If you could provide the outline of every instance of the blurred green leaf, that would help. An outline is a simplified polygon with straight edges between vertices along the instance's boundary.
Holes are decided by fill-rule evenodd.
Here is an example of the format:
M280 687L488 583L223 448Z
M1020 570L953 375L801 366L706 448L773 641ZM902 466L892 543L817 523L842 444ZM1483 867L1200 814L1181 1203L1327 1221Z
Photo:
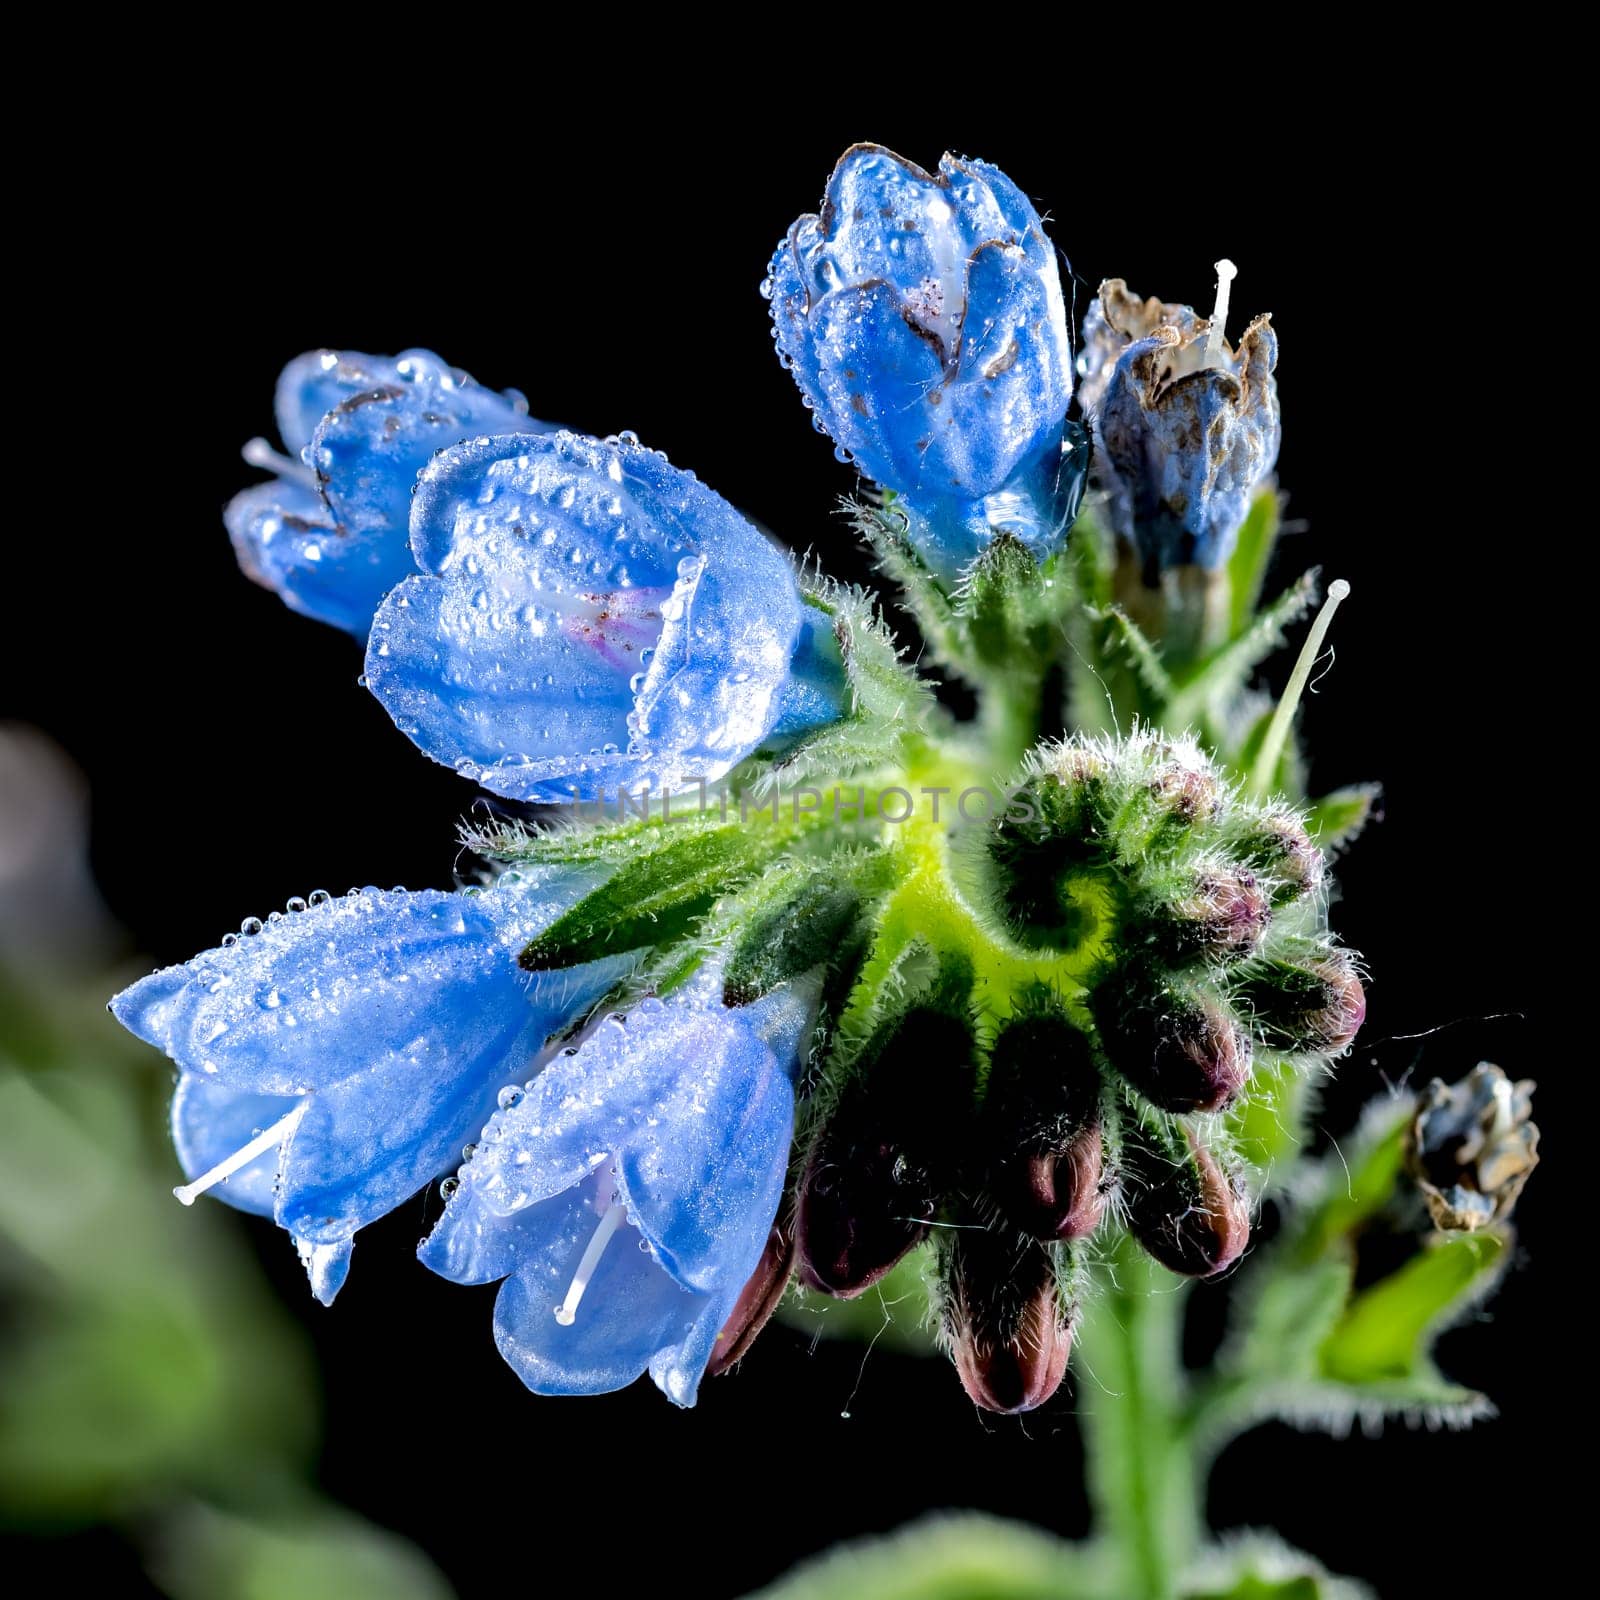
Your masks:
M1021 1524L973 1515L935 1517L912 1524L887 1537L846 1546L814 1559L750 1600L1069 1600L1110 1595L1092 1553Z
M1183 1600L1370 1600L1370 1592L1363 1585L1328 1574L1316 1560L1269 1535L1256 1535L1232 1540L1203 1554L1181 1589Z
M1238 638L1249 628L1260 600L1280 526L1280 504L1276 490L1267 486L1257 494L1237 535L1227 569L1230 604L1230 637Z
M195 1504L171 1519L149 1555L152 1571L173 1600L351 1600L380 1595L386 1600L448 1600L453 1592L440 1574L410 1543L354 1517L316 1504L291 1517L246 1517Z
M1490 1286L1508 1251L1509 1236L1497 1230L1439 1237L1397 1271L1356 1296L1319 1353L1323 1374L1343 1383L1360 1386L1395 1386L1408 1395L1413 1388L1429 1395L1441 1381L1428 1353L1431 1337L1448 1319ZM1448 1385L1454 1397L1467 1394Z
M1371 783L1351 786L1333 791L1312 802L1307 810L1310 835L1325 850L1335 851L1349 844L1364 829L1381 794L1381 786Z

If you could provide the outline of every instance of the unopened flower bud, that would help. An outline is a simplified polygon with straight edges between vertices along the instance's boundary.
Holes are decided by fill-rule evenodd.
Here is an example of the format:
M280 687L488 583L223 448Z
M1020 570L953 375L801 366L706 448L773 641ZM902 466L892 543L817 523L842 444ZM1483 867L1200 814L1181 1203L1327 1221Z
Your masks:
M1325 869L1324 853L1312 842L1300 818L1290 811L1273 811L1255 820L1233 849L1236 857L1266 880L1272 907L1279 909L1316 892L1322 885Z
M1217 778L1210 772L1185 762L1173 761L1158 770L1149 782L1149 792L1174 822L1184 827L1191 827L1209 822L1219 809L1221 793Z
M1041 1240L1074 1239L1091 1234L1101 1219L1105 1205L1099 1077L1087 1037L1059 1010L1044 1007L1014 1019L1001 1029L993 1047L981 1122L988 1163L987 1185L1013 1225Z
M1303 957L1278 959L1251 965L1233 996L1242 1014L1249 1016L1254 1034L1270 1049L1323 1056L1337 1055L1352 1043L1366 1015L1366 997L1351 954L1339 949L1325 949Z
M1248 955L1258 947L1272 917L1268 897L1258 884L1253 872L1209 863L1197 869L1188 891L1176 900L1161 905L1159 914L1165 939L1176 959L1198 959L1229 960Z
M1222 1272L1242 1255L1250 1236L1250 1208L1239 1181L1225 1171L1213 1153L1188 1129L1176 1124L1146 1124L1130 1118L1126 1124L1123 1154L1123 1195L1128 1227L1144 1249L1163 1266L1184 1276L1205 1277Z
M716 1376L742 1359L779 1305L790 1281L795 1255L794 1232L783 1228L781 1211L780 1220L774 1223L762 1258L741 1292L728 1319L719 1333L706 1369L708 1376Z
M1117 1071L1154 1105L1168 1112L1215 1111L1230 1103L1250 1079L1251 1041L1222 1002L1202 988L1184 985L1151 967L1135 966L1112 975L1094 994L1092 1008L1103 1050Z
M936 996L884 1025L863 1055L813 1147L801 1185L797 1214L798 1270L806 1284L845 1299L859 1294L881 1279L924 1238L954 1175L957 1145L971 1124L975 1074L975 1041L970 1015Z
M1539 1130L1531 1119L1531 1098L1535 1085L1530 1080L1513 1081L1496 1065L1481 1062L1465 1079L1451 1086L1435 1078L1425 1092L1408 1135L1407 1164L1424 1196L1436 1228L1451 1231L1473 1231L1508 1217L1538 1159Z
M1075 891L1074 876L1101 861L1105 843L1105 763L1096 752L1068 743L1044 747L1030 758L1027 781L1009 794L1007 806L990 827L989 850L1000 909L1018 940L1028 946L1071 950L1091 931L1095 918Z
M959 1377L970 1398L982 1409L1003 1414L1027 1412L1043 1404L1057 1391L1066 1374L1072 1341L1072 1318L1059 1290L1054 1255L1049 1247L1006 1228L954 1228L942 1244L942 1319Z

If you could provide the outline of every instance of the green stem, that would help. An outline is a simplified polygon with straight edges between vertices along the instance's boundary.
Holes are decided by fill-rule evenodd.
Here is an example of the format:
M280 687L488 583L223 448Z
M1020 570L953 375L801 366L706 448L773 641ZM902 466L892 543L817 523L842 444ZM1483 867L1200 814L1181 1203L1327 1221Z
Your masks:
M1014 772L1023 757L1039 740L1042 721L1042 704L1046 678L1043 672L1019 663L1002 676L991 679L982 696L979 713L979 729L983 742L985 756L996 776Z
M1170 1600L1200 1539L1200 1482L1187 1415L1186 1381L1180 1361L1185 1287L1123 1240L1112 1263L1111 1286L1090 1305L1078 1337L1080 1413L1086 1437L1090 1489L1099 1534L1107 1540L1122 1568L1120 1592L1132 1600Z

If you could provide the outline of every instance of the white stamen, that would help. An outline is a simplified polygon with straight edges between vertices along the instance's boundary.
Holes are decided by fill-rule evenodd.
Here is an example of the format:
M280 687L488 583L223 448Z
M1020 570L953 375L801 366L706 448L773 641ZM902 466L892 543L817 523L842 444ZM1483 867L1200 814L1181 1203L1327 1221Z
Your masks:
M191 1183L174 1189L173 1194L184 1206L192 1206L198 1197L217 1184L226 1180L268 1150L286 1140L294 1131L307 1109L309 1101L303 1097L287 1114Z
M571 1326L575 1321L578 1307L611 1238L626 1216L626 1207L618 1203L610 1205L603 1215L583 1254L562 1304L554 1309L555 1320L562 1326Z
M1347 580L1337 579L1329 584L1325 601L1313 623L1262 743L1251 776L1250 790L1256 797L1263 798L1269 794L1298 705L1337 609L1351 591Z
M299 483L309 488L316 488L316 475L310 467L278 451L264 438L256 437L248 441L241 450L242 458L251 466Z
M1224 352L1225 328L1229 307L1232 280L1237 276L1237 268L1231 260L1225 258L1215 263L1215 269L1218 275L1215 303L1209 324L1205 352L1205 366L1218 367L1227 364Z

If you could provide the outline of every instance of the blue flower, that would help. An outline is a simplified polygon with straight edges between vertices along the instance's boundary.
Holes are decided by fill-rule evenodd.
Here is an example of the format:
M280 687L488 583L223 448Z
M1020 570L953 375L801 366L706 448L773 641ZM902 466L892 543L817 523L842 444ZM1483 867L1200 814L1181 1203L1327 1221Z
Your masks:
M1105 282L1086 316L1080 401L1093 423L1099 473L1107 490L1112 524L1142 555L1149 578L1174 565L1217 568L1227 561L1254 494L1274 466L1282 434L1275 380L1277 342L1267 316L1249 324L1235 349L1223 337L1232 264L1219 262L1219 304L1210 319L1200 318L1192 308L1134 297L1120 279Z
M358 890L246 925L218 948L138 981L110 1002L115 1017L136 1036L164 1050L181 1071L171 1118L178 1155L192 1183L175 1192L187 1204L207 1189L240 1209L271 1216L293 1236L319 1299L330 1304L348 1270L353 1234L456 1164L511 1079L525 1079L547 1037L592 1004L627 966L626 960L594 963L531 986L517 965L517 951L595 881L568 871L470 893Z
M421 571L389 594L373 622L366 664L367 685L421 750L502 795L525 802L610 798L620 790L677 790L696 777L714 781L761 746L778 744L838 716L845 684L827 617L803 601L790 560L726 501L628 436L604 442L565 433L547 437L479 439L442 452L422 473L412 508L412 547Z
M700 1379L745 1285L761 1261L784 1188L793 1126L793 1080L814 1012L815 987L804 980L741 1010L722 1007L720 977L711 975L667 1002L646 999L625 1017L607 1017L577 1051L560 1057L531 1083L527 1096L492 1119L420 1257L452 1281L471 1284L506 1279L496 1302L495 1335L499 1350L529 1388L543 1394L593 1394L625 1387L646 1371L677 1405L693 1405Z
M394 358L321 350L297 357L279 379L275 410L288 458L258 439L246 447L246 459L277 474L273 480L245 490L230 503L224 517L241 566L251 579L277 592L292 609L364 637L381 596L414 569L406 537L410 495L418 471L437 449L475 435L548 431L529 417L521 394L486 391L427 351L413 350Z
M904 500L914 540L933 571L948 580L985 547L994 530L1009 530L1043 556L1057 549L1080 499L1088 455L1077 429L1064 426L1073 385L1070 339L1054 250L1028 198L996 167L945 155L934 175L875 145L857 145L843 156L830 179L820 213L799 218L773 258L763 292L770 296L780 358L793 373L818 425L863 472Z

